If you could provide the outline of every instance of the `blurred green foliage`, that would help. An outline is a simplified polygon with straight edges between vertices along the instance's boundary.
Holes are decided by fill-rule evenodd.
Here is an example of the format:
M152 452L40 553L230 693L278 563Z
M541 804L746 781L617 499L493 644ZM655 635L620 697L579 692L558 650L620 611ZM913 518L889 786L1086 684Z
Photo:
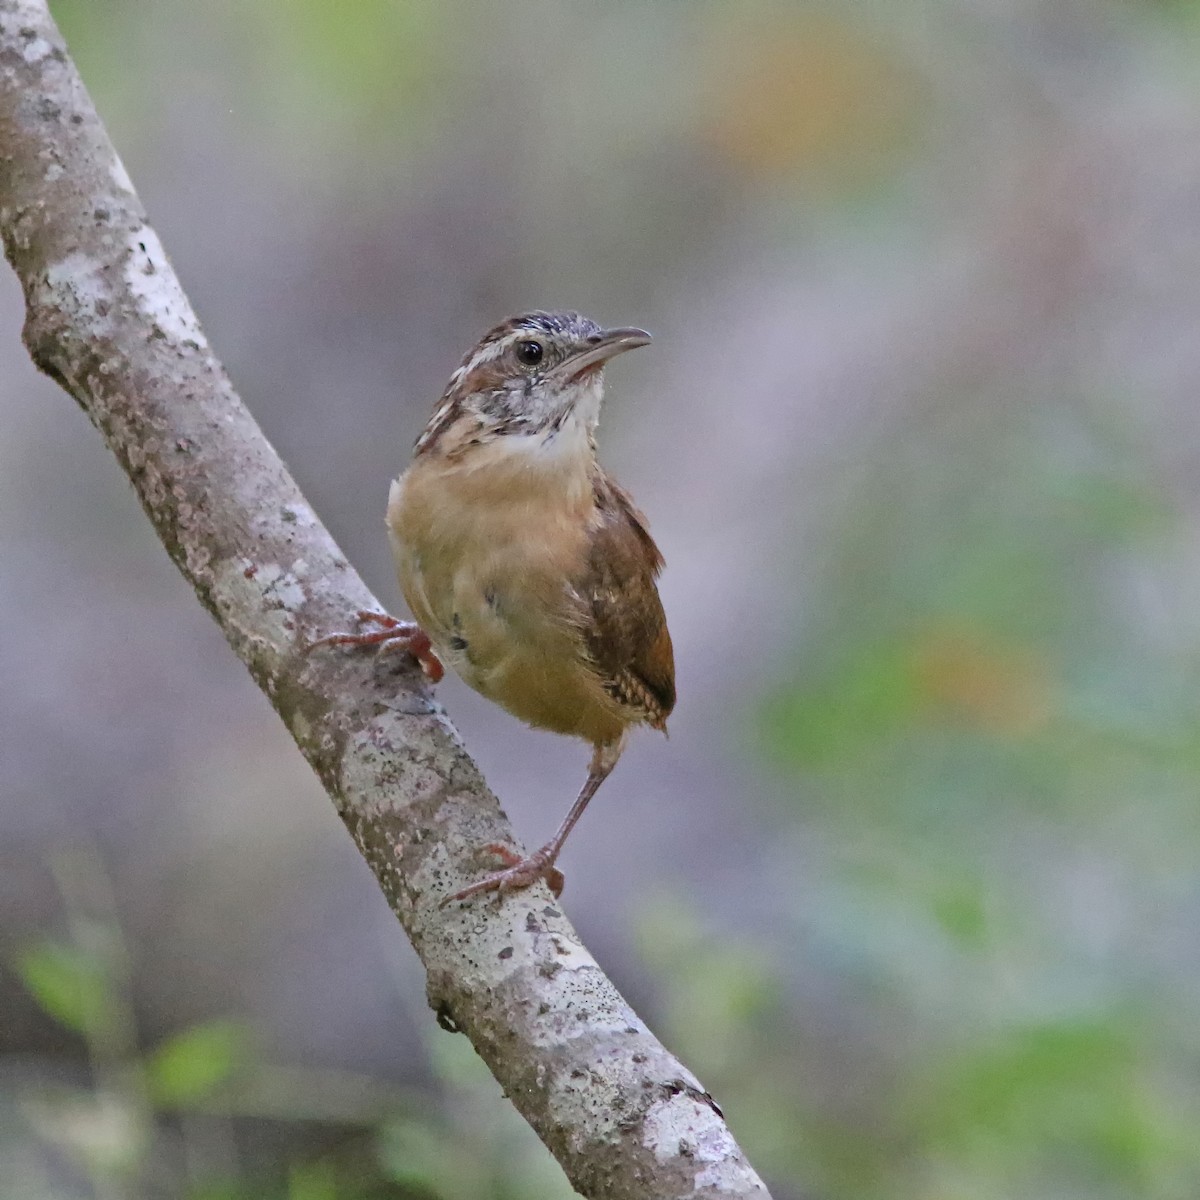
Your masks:
M193 1026L170 1038L156 1049L145 1065L148 1088L152 1103L161 1108L181 1107L199 1102L210 1095L233 1075L245 1050L246 1032L241 1026L226 1020L218 1020Z
M16 975L47 1016L83 1040L90 1065L90 1080L29 1088L20 1100L28 1127L103 1200L163 1193L193 1200L383 1200L474 1200L478 1197L519 1200L560 1200L573 1194L558 1166L511 1106L464 1037L450 1037L429 1026L430 1065L443 1093L437 1105L385 1085L347 1075L272 1068L255 1052L248 1027L228 1018L199 1022L167 1037L150 1050L140 1050L127 994L129 951L114 920L74 910L68 922L77 941L44 942L25 947L12 963ZM274 1166L252 1154L244 1165L228 1148L242 1123L266 1119L307 1124L312 1132L303 1141L326 1147ZM104 891L93 854L60 862L58 872L90 872ZM331 1117L327 1094L342 1093L341 1111ZM0 1196L13 1195L0 1177Z
M102 966L90 955L73 947L48 941L28 948L20 954L15 965L22 981L44 1011L74 1033L85 1034L101 1027L112 1006L109 980Z
M808 1180L818 1195L922 1198L1068 1195L1183 1200L1200 1192L1198 1026L1164 1018L1177 1005L1197 1016L1187 968L1177 955L1195 903L1194 855L1198 842L1200 642L1191 614L1130 609L1125 590L1136 578L1150 590L1188 563L1188 533L1153 457L1106 421L1103 406L999 406L983 396L915 439L884 439L887 449L851 491L826 544L838 547L807 617L804 653L762 705L758 726L767 753L795 782L796 815L829 859L797 915L817 947L835 945L846 997L856 997L856 1035L889 1044L885 1100L864 1129L857 1104L831 1124L828 1070L812 1072L797 1041L789 1069L762 1070L766 1046L734 1068L712 1062L734 1116L764 1107L792 1114L792 1137L752 1121L740 1131L748 1148L783 1177ZM712 1033L691 1044L699 982L668 973L673 1029L685 1053L703 1054ZM771 996L772 973L746 972L744 954L707 949L707 966ZM962 417L990 426L990 436L962 438ZM806 965L777 962L775 980ZM1150 912L1162 944L1143 935ZM776 1032L789 1018L779 1012L765 1023ZM676 912L655 938L682 924Z

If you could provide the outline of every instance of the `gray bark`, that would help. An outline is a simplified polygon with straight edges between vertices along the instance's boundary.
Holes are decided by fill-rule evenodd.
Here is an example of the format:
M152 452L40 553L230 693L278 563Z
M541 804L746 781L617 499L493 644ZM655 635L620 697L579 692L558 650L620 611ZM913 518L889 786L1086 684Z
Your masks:
M742 1155L713 1100L690 1072L663 1048L603 974L543 884L505 899L439 907L439 900L484 870L478 848L492 841L515 844L509 825L455 731L407 656L301 651L306 642L345 625L355 610L380 606L347 562L238 398L212 352L42 0L0 0L0 234L26 297L25 343L36 365L76 398L128 475L164 546L275 708L327 791L426 967L429 1001L443 1025L466 1034L511 1099L583 1195L593 1197L766 1197L766 1189Z

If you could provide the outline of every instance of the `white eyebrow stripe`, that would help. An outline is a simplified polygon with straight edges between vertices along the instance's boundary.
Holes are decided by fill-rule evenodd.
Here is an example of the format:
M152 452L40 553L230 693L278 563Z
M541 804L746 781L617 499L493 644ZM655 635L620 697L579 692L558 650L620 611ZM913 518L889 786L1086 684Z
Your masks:
M471 362L470 368L480 366L501 356L512 344L516 339L516 335L508 335L503 338L484 346Z

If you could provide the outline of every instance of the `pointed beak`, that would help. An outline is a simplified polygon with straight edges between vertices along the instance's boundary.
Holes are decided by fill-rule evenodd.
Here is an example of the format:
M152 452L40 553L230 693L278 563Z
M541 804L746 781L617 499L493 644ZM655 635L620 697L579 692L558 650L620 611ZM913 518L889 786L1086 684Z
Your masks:
M577 351L554 368L553 374L560 376L564 382L573 382L590 371L600 369L610 359L629 350L644 346L651 342L651 335L643 329L629 327L606 330L592 337L586 346Z

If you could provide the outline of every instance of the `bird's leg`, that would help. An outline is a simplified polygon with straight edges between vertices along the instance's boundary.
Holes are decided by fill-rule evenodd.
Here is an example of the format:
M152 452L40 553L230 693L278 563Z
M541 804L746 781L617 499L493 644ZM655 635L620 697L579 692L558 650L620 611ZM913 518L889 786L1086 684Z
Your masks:
M555 897L560 896L564 882L562 874L554 865L565 841L599 787L614 768L624 748L625 740L623 736L614 742L597 745L594 749L587 778L577 798L553 837L538 850L524 858L517 856L509 847L496 843L483 847L506 862L505 868L447 897L442 904L463 900L480 893L494 891L501 893L518 890L529 886L539 879L545 879Z
M305 648L306 655L319 647L335 645L391 647L396 646L411 653L430 682L438 683L444 675L444 668L427 635L416 623L400 621L389 615L361 609L355 614L359 622L379 626L374 632L346 633L334 633L308 644Z

